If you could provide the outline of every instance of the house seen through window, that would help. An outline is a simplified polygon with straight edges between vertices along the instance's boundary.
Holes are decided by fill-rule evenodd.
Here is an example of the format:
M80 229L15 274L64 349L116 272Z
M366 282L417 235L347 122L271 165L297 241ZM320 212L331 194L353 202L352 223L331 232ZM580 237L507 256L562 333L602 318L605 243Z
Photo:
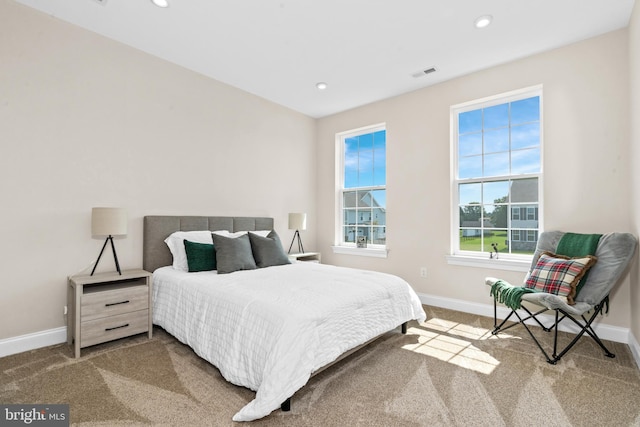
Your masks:
M341 159L339 185L340 199L338 245L364 247L384 247L386 240L386 133L384 125L379 125L345 133L339 134L338 139L341 151Z
M496 255L532 255L535 249L542 222L540 206L542 182L541 99L541 88L533 88L452 107L452 138L455 175L452 189L454 203L453 254L492 253Z

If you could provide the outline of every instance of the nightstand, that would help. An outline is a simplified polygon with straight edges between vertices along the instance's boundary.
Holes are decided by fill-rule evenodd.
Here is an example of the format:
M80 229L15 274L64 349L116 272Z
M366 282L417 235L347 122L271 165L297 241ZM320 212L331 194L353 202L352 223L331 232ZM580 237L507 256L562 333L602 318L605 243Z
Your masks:
M288 254L289 259L293 261L295 260L299 261L320 263L321 261L321 254L317 252L306 252L304 253Z
M126 270L120 275L116 272L77 276L71 276L68 280L68 314L67 343L74 346L75 358L80 357L81 348L145 332L152 338L152 334L151 273L143 270Z

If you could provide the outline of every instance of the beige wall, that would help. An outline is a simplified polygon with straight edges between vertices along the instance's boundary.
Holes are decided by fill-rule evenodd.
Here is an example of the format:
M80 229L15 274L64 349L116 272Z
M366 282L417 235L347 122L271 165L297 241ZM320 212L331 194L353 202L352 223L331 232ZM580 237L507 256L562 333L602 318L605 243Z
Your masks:
M306 248L320 249L326 262L393 272L408 280L418 292L482 304L491 303L482 278L494 273L517 283L523 274L447 265L445 257L449 250L449 105L537 84L544 84L545 144L545 217L547 229L570 229L577 232L640 231L640 186L629 192L629 179L640 183L640 173L630 164L640 164L640 65L640 13L637 3L628 32L623 30L316 121L256 97L6 0L0 2L0 145L1 228L5 243L0 250L4 274L0 286L0 340L66 325L62 312L66 295L66 276L86 268L97 256L103 241L90 238L90 209L94 206L125 206L130 212L130 235L115 242L123 269L141 266L142 216L149 214L269 215L276 218L276 227L286 243L292 239L285 220L289 211L307 211L310 215L310 230L302 233ZM386 121L388 132L389 257L385 260L332 254L334 183L334 133ZM611 313L603 322L630 328L640 337L640 291L626 280L613 296ZM105 256L98 270L113 270L112 256ZM428 266L428 279L419 278L419 267ZM632 120L629 126L629 93L631 88ZM638 284L637 265L631 279Z
M319 120L317 129L318 155L318 242L324 260L335 264L375 269L397 274L409 281L419 293L491 305L488 288L482 282L486 275L497 275L515 283L522 282L523 273L448 265L444 256L450 252L450 172L449 107L455 104L538 84L543 84L544 114L544 212L545 228L589 232L630 231L629 171L629 101L627 31L621 30L582 42L506 64L427 88ZM387 123L388 245L390 251L387 259L332 254L331 248L334 231L334 167L335 133L382 122ZM629 284L628 278L613 294L611 312L603 323L625 327L630 327ZM428 278L419 278L420 266L428 267Z
M0 246L2 272L0 306L0 340L64 326L63 307L66 302L66 276L83 269L96 259L103 241L90 237L90 211L93 206L120 206L128 208L130 229L127 238L115 240L122 268L142 266L142 216L150 214L272 215L283 242L289 242L293 233L286 229L288 211L309 211L312 230L315 219L315 120L7 0L0 0L0 195L0 227L4 244ZM105 254L98 270L114 270L113 256ZM304 246L315 247L315 235L303 231Z
M637 165L640 165L640 3L636 1L628 29L629 37L630 82L631 104L630 118L631 128L631 153L630 157L632 178L631 203L631 219L636 235L640 235L640 169ZM631 331L636 340L640 340L640 250L636 258L636 262L631 272L632 284L630 299L631 313Z

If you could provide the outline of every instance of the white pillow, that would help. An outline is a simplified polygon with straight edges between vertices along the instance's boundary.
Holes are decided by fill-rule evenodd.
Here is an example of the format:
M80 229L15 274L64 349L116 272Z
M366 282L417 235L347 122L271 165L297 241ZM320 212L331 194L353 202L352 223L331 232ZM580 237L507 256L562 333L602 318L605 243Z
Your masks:
M185 248L184 245L184 240L188 240L193 242L213 244L211 233L213 232L206 230L202 231L181 231L175 232L165 239L165 242L169 248L173 258L173 268L182 271L188 272L188 266ZM223 232L228 233L228 230Z
M226 230L216 230L218 231L213 231L213 233L226 237L231 238L236 238L240 236L244 235L248 233L253 233L262 237L266 237L271 231L272 230L266 230L244 231L240 231L232 233Z
M212 231L204 230L200 231L179 231L173 233L164 240L173 256L173 268L179 270L189 272L185 248L183 240L187 240L198 243L206 243L213 244L213 240L211 236ZM212 232L227 237L235 238L248 233L247 231L241 231L233 233L226 230L217 230ZM271 230L257 230L251 232L261 236L265 237L269 234Z

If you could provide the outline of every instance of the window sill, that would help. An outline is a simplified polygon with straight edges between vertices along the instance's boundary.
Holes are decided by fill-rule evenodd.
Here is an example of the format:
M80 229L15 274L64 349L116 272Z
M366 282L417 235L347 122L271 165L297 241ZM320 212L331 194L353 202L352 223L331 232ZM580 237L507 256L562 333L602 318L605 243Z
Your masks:
M332 246L333 253L340 254L353 255L362 256L383 258L387 258L388 249L384 248L361 248L345 246Z
M448 264L452 265L456 265L485 268L523 272L527 272L529 269L531 264L531 260L521 259L492 259L488 258L459 255L447 255L446 258Z

